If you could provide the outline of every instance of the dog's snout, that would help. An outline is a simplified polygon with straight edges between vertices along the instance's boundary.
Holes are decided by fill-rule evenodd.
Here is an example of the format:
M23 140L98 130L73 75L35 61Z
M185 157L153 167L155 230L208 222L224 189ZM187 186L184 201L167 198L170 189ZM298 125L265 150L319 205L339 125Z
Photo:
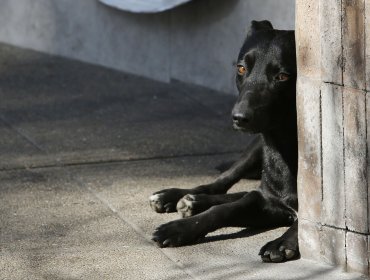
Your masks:
M240 113L234 113L232 117L234 122L235 123L240 124L244 123L248 123L249 122L249 118L244 114Z

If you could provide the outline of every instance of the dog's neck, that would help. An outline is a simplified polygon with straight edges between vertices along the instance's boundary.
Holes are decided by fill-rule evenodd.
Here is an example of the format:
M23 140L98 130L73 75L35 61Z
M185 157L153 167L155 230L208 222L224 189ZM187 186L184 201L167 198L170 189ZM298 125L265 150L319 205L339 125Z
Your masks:
M281 125L270 130L263 132L262 134L266 148L273 154L280 154L282 158L292 171L293 174L296 174L298 154L297 126L297 116L295 102L287 108L292 108L289 112L285 112L284 118L279 122Z
M263 143L264 141L263 156L263 169L269 171L263 173L262 180L265 180L265 184L269 189L273 184L273 188L268 191L274 193L278 196L283 196L296 193L297 169L298 163L297 125L295 121L293 123L291 120L296 118L291 118L290 121L285 122L283 127L262 133Z
M294 169L297 164L298 147L297 142L297 131L296 126L288 131L286 130L273 130L262 134L265 149L266 149L275 156L275 155L279 154L283 161L288 165L290 169Z

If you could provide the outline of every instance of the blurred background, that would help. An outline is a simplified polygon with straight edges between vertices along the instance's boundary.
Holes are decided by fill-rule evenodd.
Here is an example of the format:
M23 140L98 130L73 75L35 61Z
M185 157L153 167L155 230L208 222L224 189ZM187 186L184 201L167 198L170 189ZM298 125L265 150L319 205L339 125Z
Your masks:
M6 43L109 67L168 83L172 79L204 86L229 94L234 92L234 72L232 67L250 21L269 19L277 29L294 29L295 0L194 0L168 11L154 14L136 14L112 8L96 0L60 0L56 1L44 0L1 0L0 5L0 41ZM125 0L116 0L112 2L119 2Z

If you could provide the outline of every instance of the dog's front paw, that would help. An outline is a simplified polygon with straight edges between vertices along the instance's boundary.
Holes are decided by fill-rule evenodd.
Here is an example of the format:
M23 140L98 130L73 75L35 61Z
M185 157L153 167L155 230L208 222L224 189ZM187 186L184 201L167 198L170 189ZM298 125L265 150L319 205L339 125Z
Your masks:
M193 216L206 210L210 207L206 202L206 196L201 194L197 195L188 194L179 200L176 207L177 211L183 218Z
M152 195L151 195L149 199L151 208L155 211L159 213L165 213L176 212L176 205L179 200L186 194L190 191L188 190L173 188L169 188L171 189L167 189L160 191L156 192Z
M261 248L259 254L264 262L273 262L277 263L279 262L283 262L296 259L300 256L298 248L298 239L292 238L285 238L283 236L269 242Z
M157 243L159 247L176 247L193 243L201 238L205 236L205 234L202 234L196 230L193 226L198 224L197 222L193 223L194 222L187 219L183 220L178 220L167 223L162 225L157 228L153 234L152 240Z

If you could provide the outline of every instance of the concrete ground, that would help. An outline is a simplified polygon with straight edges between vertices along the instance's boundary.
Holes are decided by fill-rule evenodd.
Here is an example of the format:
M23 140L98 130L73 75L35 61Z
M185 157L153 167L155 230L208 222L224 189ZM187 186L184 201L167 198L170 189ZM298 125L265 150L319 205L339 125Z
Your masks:
M6 46L0 46L0 279L69 279L158 279L162 280L183 279L364 279L354 274L344 274L338 269L304 260L278 264L263 264L258 255L259 248L268 241L282 234L284 229L261 232L248 229L232 228L215 231L198 244L179 248L160 249L150 240L152 231L162 223L178 218L177 214L155 214L149 207L148 198L153 191L172 186L188 188L213 180L217 175L215 168L218 164L235 159L249 137L232 131L228 115L234 98L221 95L206 89L175 82L169 85L99 67ZM258 181L244 181L238 184L236 190L255 188Z

